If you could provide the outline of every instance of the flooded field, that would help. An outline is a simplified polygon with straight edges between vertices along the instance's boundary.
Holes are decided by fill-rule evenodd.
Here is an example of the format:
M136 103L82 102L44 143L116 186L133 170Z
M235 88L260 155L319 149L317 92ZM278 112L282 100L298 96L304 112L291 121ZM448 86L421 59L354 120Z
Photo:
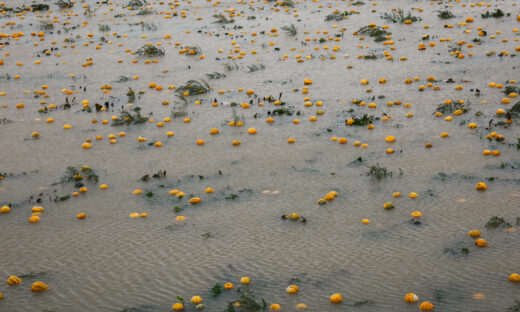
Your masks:
M517 1L293 1L152 1L133 0L36 2L6 0L0 7L0 311L123 311L127 312L184 311L423 311L520 311L520 65L520 6Z

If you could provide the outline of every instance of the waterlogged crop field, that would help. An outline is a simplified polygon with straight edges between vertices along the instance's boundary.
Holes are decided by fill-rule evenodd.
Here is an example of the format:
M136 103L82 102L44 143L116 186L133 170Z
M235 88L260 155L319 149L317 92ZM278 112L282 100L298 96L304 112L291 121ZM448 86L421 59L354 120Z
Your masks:
M0 7L0 311L123 311L127 312L184 311L405 311L520 311L520 16L518 1L381 1L287 0L283 1L179 0L37 1L4 0Z

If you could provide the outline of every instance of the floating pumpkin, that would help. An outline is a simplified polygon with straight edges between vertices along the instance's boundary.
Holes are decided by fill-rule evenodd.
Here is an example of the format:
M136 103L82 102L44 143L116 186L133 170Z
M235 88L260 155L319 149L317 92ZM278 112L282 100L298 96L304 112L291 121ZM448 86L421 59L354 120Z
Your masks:
M361 221L363 224L367 224L370 223L370 220L368 219L364 219Z
M182 303L175 303L172 307L173 310L176 311L180 311L184 309L184 307Z
M195 198L191 198L189 201L189 203L193 204L197 204L201 202L201 199L198 197L193 197Z
M278 304L271 304L270 308L268 308L272 311L279 311L281 308L282 307Z
M296 285L290 285L286 288L286 292L289 294L294 294L298 292L299 291L299 287Z
M476 186L476 189L479 191L485 191L487 189L487 185L483 182L478 182Z
M486 247L488 244L489 243L485 240L480 238L476 240L475 243L478 247Z
M331 295L329 299L331 303L339 304L340 303L343 301L342 296L338 293L334 293L336 294Z
M48 290L49 288L49 286L42 282L37 281L33 283L31 287L31 291L36 292L44 292Z
M431 302L425 301L426 302L422 302L419 307L422 311L429 311L433 309L434 307L434 306Z
M229 282L224 284L224 289L229 290L233 288L234 288L234 284Z
M0 213L9 213L10 211L10 207L6 206L2 206L0 209Z
M40 221L40 217L38 216L32 216L28 219L30 223L38 223Z
M190 301L194 304L198 304L202 302L202 298L199 296L193 296Z
M419 211L415 211L411 213L411 216L415 218L419 218L422 217L422 213Z
M474 238L482 236L481 235L481 233L477 230L471 230L473 231L469 231L468 236L469 236Z
M250 279L250 278L246 276L247 277L242 277L240 281L242 285L243 284L249 284L251 280Z
M11 285L17 285L22 283L22 281L19 277L15 276L10 276L7 281L8 284Z
M514 273L510 275L509 278L509 279L511 282L520 283L520 275L515 273Z
M84 213L80 213L75 217L78 219L85 219L86 218L86 214Z
M406 302L410 303L414 303L419 301L419 297L414 293L409 293L405 295L404 300Z
M300 215L296 213L292 213L287 217L291 220L295 221L300 219Z
M307 309L308 305L307 307L307 304L303 303L300 303L298 304L294 307L298 310L302 310Z
M386 202L383 206L384 209L389 210L395 208L395 205L394 204L390 202Z

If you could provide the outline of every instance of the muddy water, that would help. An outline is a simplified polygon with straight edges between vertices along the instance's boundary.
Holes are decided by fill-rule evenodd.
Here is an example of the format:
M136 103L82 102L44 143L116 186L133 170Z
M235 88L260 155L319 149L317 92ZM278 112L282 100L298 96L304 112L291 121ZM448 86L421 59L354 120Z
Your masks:
M14 173L0 181L0 205L12 204L11 213L0 215L0 279L26 275L21 286L0 285L0 311L123 311L169 311L177 297L203 296L207 311L224 311L227 302L238 298L234 290L212 298L211 287L231 281L238 286L241 276L251 276L253 294L290 312L299 301L308 304L308 311L417 311L419 306L403 303L404 293L415 292L421 299L433 302L437 311L503 311L518 298L519 286L508 281L509 274L520 271L520 238L516 218L520 216L519 170L501 167L501 163L519 164L517 146L485 140L489 120L504 121L494 111L513 106L500 104L504 93L487 85L519 78L517 57L485 56L491 51L515 53L518 6L512 1L490 2L491 7L470 6L473 2L457 2L449 9L458 17L448 20L438 19L436 10L444 10L447 4L395 1L354 7L343 1L296 2L297 14L271 10L273 3L238 4L227 0L218 5L182 2L175 10L188 12L186 18L163 19L162 15L132 16L121 1L100 5L77 1L70 19L52 3L48 21L55 15L63 23L46 32L44 42L29 34L40 31L37 13L1 18L0 22L15 21L0 32L25 32L18 40L5 39L0 79L1 104L0 116L13 122L0 125L0 172ZM128 88L145 91L133 103L156 122L116 127L100 123L118 114L127 101ZM68 166L88 165L99 175L99 183L85 181L88 192L61 202L48 201L55 195L64 196L78 190L73 183L59 183ZM186 107L167 88L217 71L227 77L209 81L213 90L207 95L189 97ZM259 97L279 95L301 115L276 116L273 124L266 124L267 112L279 108L268 102L263 106L237 88L254 90ZM389 26L396 49L351 34L371 22ZM447 99L470 101L472 110L448 122L433 116L436 107ZM461 50L474 56L456 60L448 50L460 40L472 41L481 26L488 32L479 45ZM388 22L379 16L395 7L423 18L411 25ZM383 113L394 117L388 121L375 120L375 129L344 126L347 118L369 114L381 117ZM139 57L124 52L136 50L147 42L162 43L167 55L156 58ZM228 8L245 12L233 24L217 25L211 16ZM77 97L71 109L39 113L40 101L60 105L67 98ZM513 230L487 229L483 226L495 214L514 224ZM175 43L200 46L206 59L179 54ZM520 135L515 119L510 126L493 128L513 144ZM354 9L361 13L342 21L323 21L337 7L340 11ZM115 103L107 112L83 112L80 102ZM223 67L237 43L247 55L234 61L238 67L230 72ZM37 197L45 210L38 225L26 222ZM466 232L478 228L490 246L478 249ZM190 124L177 117L160 128L155 125L173 111L186 111ZM393 173L380 180L365 174L376 163ZM395 59L359 60L356 55L380 53L387 49ZM480 13L498 8L513 14L509 17L482 19ZM49 292L32 294L28 286L38 279L50 285ZM323 207L315 202L333 189L340 195ZM281 215L295 212L305 217L307 224L280 219ZM433 75L440 90L417 91ZM299 30L295 38L286 35L280 28L293 22ZM129 37L107 36L98 30L98 24L109 24L110 30ZM143 182L140 177L166 169L166 177ZM347 27L339 42L303 41L341 35L340 28ZM421 226L409 223L411 211L422 211ZM328 297L338 291L345 301L340 305L330 305ZM324 102L322 107L304 107L305 96ZM378 104L376 109L351 104L353 98ZM228 126L234 112L245 122L243 127ZM293 282L301 288L297 295L286 295L285 288ZM314 80L306 96L301 93L305 77ZM176 188L187 194L181 201L167 193ZM438 45L418 52L417 44L435 41ZM89 4L96 16L84 17L82 4ZM158 12L174 11L155 2L149 8ZM150 217L135 219L127 217L131 212L147 212ZM484 149L501 150L499 157L481 155ZM485 180L488 191L476 192L475 183ZM307 120L320 109L326 112L315 123ZM191 196L200 196L202 203L194 206L186 203ZM49 98L33 96L45 84ZM345 146L329 140L332 136L348 138ZM230 105L254 100L249 110ZM108 134L127 133L110 145ZM263 64L266 68L249 74L248 66ZM86 138L93 138L91 150L80 148ZM163 86L163 92L147 88L151 81ZM387 200L397 205L393 211L382 210ZM48 57L41 52L52 46L60 48ZM156 31L133 25L143 20ZM408 86L403 80L417 76L421 79ZM102 93L101 85L112 85L111 94ZM102 36L114 42L96 47ZM278 29L279 37L267 36L273 26ZM396 136L396 143L384 143L387 135ZM458 27L470 15L476 22ZM74 218L81 211L87 214L86 221ZM67 96L60 91L65 88L79 93ZM119 76L140 77L119 83ZM62 39L75 38L75 49ZM478 129L467 129L469 121L479 124ZM157 140L164 144L159 148L147 145ZM399 100L412 106L385 104ZM221 134L210 136L210 128L218 128ZM485 299L473 299L475 293L485 293ZM420 194L416 199L407 198L410 191ZM131 195L134 189L143 189L143 195ZM7 6L20 6L22 1L10 1ZM158 64L145 64L146 59L158 59ZM91 57L94 66L81 67ZM359 85L362 78L371 81L368 86ZM246 132L252 127L259 131L255 136ZM15 109L16 103L25 103L25 109ZM139 135L148 139L145 143L136 142ZM195 145L198 138L206 141L204 146ZM396 151L391 155L384 153L389 146ZM187 217L183 222L173 220L179 215ZM87 20L88 26L71 29ZM434 145L430 150L423 147L427 141ZM354 147L355 140L369 146ZM127 21L115 15L125 12ZM451 38L451 42L440 42L438 38ZM298 53L306 61L296 63ZM210 107L216 97L220 106ZM40 139L30 138L38 130ZM376 83L385 76L387 84ZM216 191L206 195L207 186ZM467 256L458 251L468 247ZM398 190L402 198L391 197ZM453 90L457 83L465 89ZM286 144L290 136L297 142ZM230 144L240 139L240 147ZM103 182L110 188L99 190Z

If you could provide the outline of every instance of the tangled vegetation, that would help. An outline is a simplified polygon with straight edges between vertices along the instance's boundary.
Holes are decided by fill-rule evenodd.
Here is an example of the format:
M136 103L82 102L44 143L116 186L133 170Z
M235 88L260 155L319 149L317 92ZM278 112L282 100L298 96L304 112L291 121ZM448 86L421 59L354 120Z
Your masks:
M404 23L408 21L415 22L419 21L422 19L419 17L413 16L410 11L406 14L408 15L404 15L403 10L399 9L398 8L397 12L385 13L380 17L382 18L391 21L395 23L399 22L400 23Z
M161 56L165 55L165 51L164 48L161 47L161 48L155 46L149 45L145 45L135 51L135 55L136 54L140 56L154 57Z
M176 92L177 92L179 96L188 96L208 93L211 89L210 84L206 81L201 79L200 81L196 80L190 80L186 82L186 83L178 87L177 86Z
M112 121L112 126L119 126L137 124L142 124L148 121L149 117L141 115L140 110L141 112L141 107L135 107L131 110L134 112L133 114L129 111L123 109L117 119Z
M444 11L440 11L437 16L442 19L447 19L454 18L455 16L451 11L445 10Z
M388 34L391 34L381 27L377 26L365 26L360 28L357 32L358 33L363 35L367 35L371 37L373 37L375 42L380 42L386 40L386 36L390 35Z

